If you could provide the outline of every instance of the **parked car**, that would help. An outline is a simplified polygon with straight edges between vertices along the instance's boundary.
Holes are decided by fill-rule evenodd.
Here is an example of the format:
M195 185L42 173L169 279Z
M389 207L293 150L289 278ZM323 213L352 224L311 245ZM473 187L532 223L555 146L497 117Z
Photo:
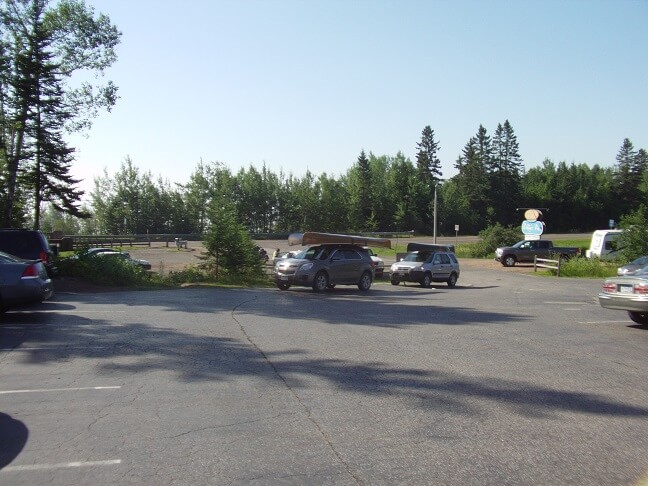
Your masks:
M544 258L568 259L580 255L580 248L574 247L562 247L554 246L552 241L548 240L522 240L511 246L497 248L495 254L495 260L499 262L506 267L512 267L517 263L521 263L525 262L530 263L534 262L535 257Z
M53 296L53 284L42 261L38 260L26 260L4 252L0 252L0 313L8 309L26 304L41 302Z
M303 250L296 250L294 251L290 251L281 253L281 252L276 254L276 255L273 259L273 264L276 265L279 261L283 259L294 258L300 258L297 256L301 251L305 251Z
M126 255L130 256L129 253L120 251L110 247L91 247L79 253L79 256L83 257L87 257L95 255L102 252L119 252Z
M636 273L643 273L642 270L643 268L648 266L648 256L644 256L636 259L625 265L618 268L617 271L617 275L621 276L626 275L633 275Z
M45 235L40 230L35 230L8 228L2 228L0 231L0 251L21 258L29 260L41 260L46 268L47 272L50 277L54 276L57 272L52 258L58 254L58 249L56 246L50 247L49 243Z
M455 287L460 274L460 266L455 254L451 252L430 250L418 250L410 252L403 258L392 265L390 269L390 279L392 285L397 285L401 282L418 282L422 287L427 288L431 285L431 282L446 282L449 287Z
M627 311L631 320L642 325L648 325L648 270L629 276L619 276L606 279L603 284L602 289L598 296L599 302L602 307L612 309L623 310Z
M133 258L129 254L124 252L110 251L102 251L94 253L93 257L108 257L121 258L128 262L132 264L143 268L149 271L152 267L150 262L146 260Z
M292 285L312 287L314 291L321 291L334 288L337 284L346 285L357 285L360 290L365 291L369 290L374 278L373 262L367 252L360 246L348 244L337 244L333 243L313 246L299 253L296 257L280 259L275 266L273 274L275 283L280 290L287 290Z
M368 247L363 247L368 254L373 262L374 266L374 272L376 278L382 278L384 274L384 262L378 255L374 253L372 249Z

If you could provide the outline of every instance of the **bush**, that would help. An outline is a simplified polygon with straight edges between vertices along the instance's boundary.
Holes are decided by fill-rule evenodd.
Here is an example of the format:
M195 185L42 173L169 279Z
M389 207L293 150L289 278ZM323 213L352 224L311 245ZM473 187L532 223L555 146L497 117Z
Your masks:
M642 205L637 211L621 219L621 226L625 231L619 236L618 245L622 250L624 257L629 261L633 260L641 256L648 255L648 206Z
M617 271L617 265L612 262L605 262L598 259L581 258L573 258L561 263L561 276L568 277L597 278L605 278L615 276ZM552 269L552 273L556 274L556 271Z
M104 285L125 286L149 286L153 283L152 278L153 274L140 267L120 258L107 258L92 256L90 257L62 258L57 263L60 275L83 278L93 283Z
M519 229L511 226L505 227L498 223L485 229L478 233L479 241L472 246L471 251L471 256L475 258L481 258L488 257L493 255L497 247L505 246L509 246L522 239L521 234Z

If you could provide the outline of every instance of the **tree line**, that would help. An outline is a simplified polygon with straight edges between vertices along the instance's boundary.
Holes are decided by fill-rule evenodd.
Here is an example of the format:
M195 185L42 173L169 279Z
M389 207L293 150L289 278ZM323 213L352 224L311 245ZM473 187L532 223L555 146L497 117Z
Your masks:
M205 234L214 223L212 210L229 209L250 233L282 233L311 230L330 232L414 231L420 234L432 234L436 191L438 235L454 235L457 224L462 234L474 234L495 224L519 227L526 207L542 208L549 232L586 232L607 227L610 219L620 221L623 216L633 214L648 200L648 158L645 149L635 150L630 140L624 139L614 164L607 168L546 160L539 166L524 171L512 125L507 121L497 126L492 140L482 125L467 143L456 161L457 175L443 181L437 153L439 145L431 128L427 125L422 132L415 162L400 153L392 156L361 152L349 169L340 176L307 172L301 177L252 166L234 172L221 162L198 163L186 184L172 183L141 170L127 157L118 172L97 177L88 210L94 216L86 220L66 217L51 209L45 216L43 228L63 230L67 233L131 234L162 233Z

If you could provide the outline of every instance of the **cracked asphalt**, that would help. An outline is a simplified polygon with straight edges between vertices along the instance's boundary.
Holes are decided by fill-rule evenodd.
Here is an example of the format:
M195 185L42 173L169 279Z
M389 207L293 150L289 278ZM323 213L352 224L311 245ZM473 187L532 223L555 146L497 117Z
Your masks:
M0 485L54 485L363 484L527 484L640 485L648 470L647 330L633 325L624 313L601 309L595 298L601 281L551 278L466 267L455 289L440 285L430 289L377 282L367 294L345 286L322 294L299 288L238 290L205 288L141 292L61 293L45 305L0 316Z

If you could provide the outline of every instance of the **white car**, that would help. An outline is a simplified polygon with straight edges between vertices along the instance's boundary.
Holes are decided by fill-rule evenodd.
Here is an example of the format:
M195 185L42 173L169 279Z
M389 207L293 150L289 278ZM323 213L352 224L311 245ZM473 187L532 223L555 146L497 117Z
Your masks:
M363 247L367 252L371 258L372 262L374 263L375 277L378 278L382 278L384 274L384 261L368 247Z

